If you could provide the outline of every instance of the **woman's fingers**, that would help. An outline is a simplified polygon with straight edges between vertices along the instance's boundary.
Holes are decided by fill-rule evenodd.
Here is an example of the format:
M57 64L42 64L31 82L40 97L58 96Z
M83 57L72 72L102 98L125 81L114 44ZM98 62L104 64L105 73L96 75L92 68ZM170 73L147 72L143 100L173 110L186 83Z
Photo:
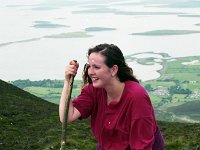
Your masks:
M70 61L68 65L66 67L65 71L65 75L66 79L69 79L70 76L73 75L75 76L77 73L77 72L79 65L77 62L78 61L71 60L73 61Z

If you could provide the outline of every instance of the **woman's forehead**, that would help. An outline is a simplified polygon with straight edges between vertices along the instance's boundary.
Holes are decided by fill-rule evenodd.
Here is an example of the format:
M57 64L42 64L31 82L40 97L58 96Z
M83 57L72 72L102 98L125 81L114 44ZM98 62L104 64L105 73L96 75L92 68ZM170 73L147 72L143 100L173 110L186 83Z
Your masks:
M105 56L104 56L99 53L91 53L88 59L88 63L104 63L105 59Z

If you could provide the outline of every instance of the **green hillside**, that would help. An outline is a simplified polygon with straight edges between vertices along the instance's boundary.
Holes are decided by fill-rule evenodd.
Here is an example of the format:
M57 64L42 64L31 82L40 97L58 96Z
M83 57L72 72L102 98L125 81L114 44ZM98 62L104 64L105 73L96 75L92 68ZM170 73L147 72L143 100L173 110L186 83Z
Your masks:
M0 81L0 149L4 150L48 150L53 149L58 150L60 147L61 125L59 121L58 110L58 105L45 101L42 99L35 96L1 80ZM200 145L199 141L200 137L200 124L168 122L164 122L158 121L158 124L165 138L165 144L167 150L195 150ZM88 120L74 122L68 125L67 146L68 150L95 150L95 143L96 143L91 134Z
M59 120L58 111L58 105L45 101L42 99L35 96L1 80L0 81L0 150L45 150L54 149L58 150L60 147L60 142L62 130L61 124ZM93 149L90 147L94 147L94 141L91 137L89 128L87 124L86 125L87 119L86 122L82 122L78 121L74 123L69 125L69 135L70 139L68 139L70 149Z
M57 115L58 117L57 111L58 109L56 105L47 102L20 89L0 80L0 131L1 129L0 136L0 149L8 149L12 150L21 149L44 149L51 146L53 142L58 140L58 136L54 136L60 133L60 130L58 130L59 125Z
M169 107L167 110L171 112L172 112L178 116L178 115L181 116L191 116L189 117L195 120L200 120L200 101L196 100L197 101L193 101L187 102L181 105L177 106Z

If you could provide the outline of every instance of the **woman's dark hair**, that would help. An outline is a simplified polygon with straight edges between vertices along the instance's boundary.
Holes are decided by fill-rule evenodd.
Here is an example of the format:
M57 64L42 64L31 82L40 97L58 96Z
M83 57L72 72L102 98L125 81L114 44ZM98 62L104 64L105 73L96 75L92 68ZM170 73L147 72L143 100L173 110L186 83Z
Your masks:
M125 61L125 59L122 52L121 51L116 45L112 44L108 44L104 43L106 44L100 44L94 47L89 49L88 52L87 57L89 57L91 53L99 53L104 56L105 56L105 64L110 68L116 65L118 66L118 70L117 75L120 82L125 82L123 81L131 80L139 83L139 82L133 74L133 72L132 68L129 67ZM82 76L83 80L83 84L85 85L92 82L88 74L88 66L89 65L85 64Z

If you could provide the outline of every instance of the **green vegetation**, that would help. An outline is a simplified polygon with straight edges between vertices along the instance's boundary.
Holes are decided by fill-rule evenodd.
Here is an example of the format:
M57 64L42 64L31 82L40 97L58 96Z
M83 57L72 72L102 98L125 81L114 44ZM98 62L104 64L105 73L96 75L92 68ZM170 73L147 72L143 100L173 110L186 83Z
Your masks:
M53 103L58 104L59 102L60 97L62 89L63 88L54 88L42 87L38 87L30 86L32 87L28 87L24 88L24 90L29 92L43 99ZM73 97L73 94L72 95Z
M199 117L200 119L200 108L199 110L200 106L200 101L191 101L186 103L185 103L179 106L172 107L168 108L168 111L176 113L178 115L183 115L183 116L187 115L191 116L189 115L196 117L194 118Z
M53 103L58 104L60 99L61 94L63 86L63 81L61 80L53 80L47 79L36 81L31 81L28 79L26 80L19 80L11 81L9 82L20 88L43 99ZM82 85L82 81L80 80L75 80L74 82L73 89L71 97L73 98L78 95L79 92L80 94L80 90Z
M11 83L18 87L23 89L24 88L32 86L35 87L42 87L57 88L62 88L63 86L63 81L59 80L53 80L47 79L36 81L31 81L28 79L24 80L17 80L9 82Z
M150 81L144 82L143 83L146 88L150 94L153 104L156 110L159 110L156 115L159 120L171 121L192 122L199 122L200 120L199 111L196 110L200 107L199 101L200 103L200 76L199 72L200 68L200 64L198 60L200 60L200 56L189 56L191 57L172 58L164 59L160 62L163 66L163 70L160 70L161 75L158 79ZM148 60L152 63L152 59L146 59L148 64ZM195 111L190 111L192 109Z
M62 129L58 114L58 105L53 104L43 100L31 94L1 80L0 81L0 137L0 149L13 150L20 150L24 149L35 150L48 150L53 149L57 150L60 148L60 144ZM165 139L165 146L167 150L182 149L196 149L199 144L200 128L200 124L189 123L185 123L167 122L158 121L158 124L162 132ZM92 135L89 125L89 119L83 121L78 120L68 125L67 134L67 149L72 150L91 150L95 149L96 142Z
M166 150L197 150L195 149L199 146L200 128L200 124L198 123L187 123L169 122L158 122L158 124L160 127L162 132L163 132L165 140Z
M1 80L0 81L0 132L0 149L13 150L23 150L21 149L37 150L35 149L41 150L60 149L60 143L62 126L59 120L58 111L58 105L53 104L35 96ZM67 130L68 134L67 135L68 146L70 150L79 149L86 149L84 150L94 149L95 145L95 141L92 136L88 124L88 120L82 121L77 121L73 123L68 125L69 130Z

